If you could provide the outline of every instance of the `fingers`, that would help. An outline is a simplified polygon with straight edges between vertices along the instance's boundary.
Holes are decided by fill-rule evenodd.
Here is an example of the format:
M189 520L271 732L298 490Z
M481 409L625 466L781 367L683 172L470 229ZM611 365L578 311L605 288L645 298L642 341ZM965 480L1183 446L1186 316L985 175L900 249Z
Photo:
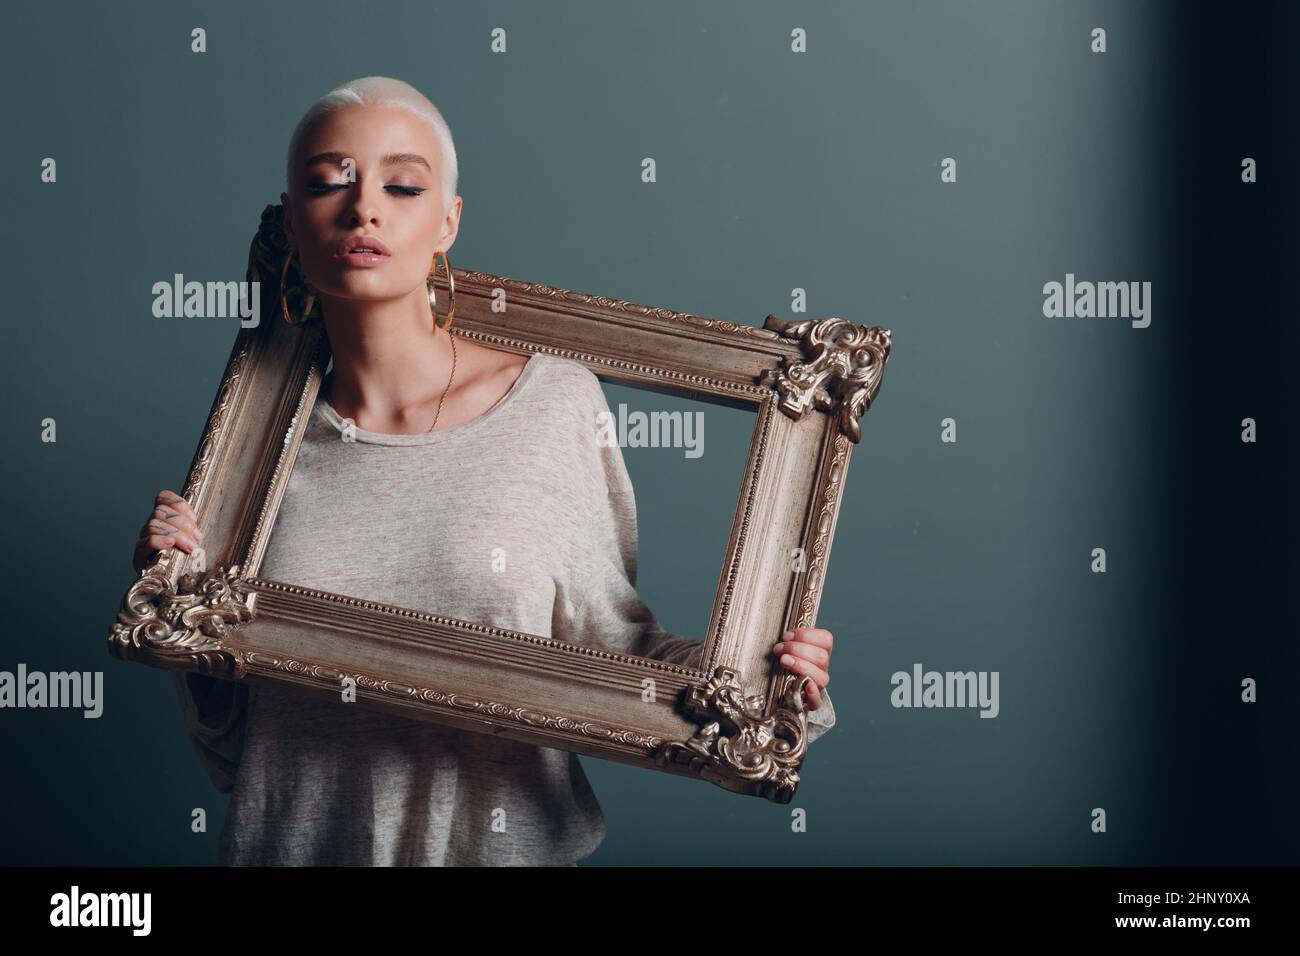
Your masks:
M796 628L785 633L793 638L776 643L773 653L779 658L781 667L794 674L811 678L810 683L805 686L805 698L810 709L819 709L822 699L821 689L829 684L828 668L833 638L829 631L819 628Z
M819 689L827 686L829 682L829 675L827 671L803 658L795 656L788 652L780 653L779 661L781 666L786 670L797 675L810 677Z
M173 531L167 534L157 532L144 534L137 541L133 556L133 567L138 571L151 564L159 552L167 548L176 547L187 553L192 553L199 547L183 533Z
M141 531L140 540L147 543L152 547L158 549L175 545L190 553L198 549L200 545L198 538L191 532L158 519L151 519Z
M774 650L778 655L786 653L805 660L819 668L824 672L828 671L830 657L833 644L833 636L830 631L822 628L800 627L786 632L783 640L775 645Z
M822 648L829 654L833 646L833 635L828 629L813 627L798 627L786 633L785 640L811 644Z
M202 539L203 534L196 521L172 505L163 504L156 507L151 517L149 524L156 524L161 526L157 529L166 534L166 529L170 528L183 533L196 542Z
M197 514L191 505L184 498L169 490L164 490L159 492L155 499L155 509L148 524L149 532L174 537L178 541L188 541L195 549L202 540L203 534L198 522Z
M820 708L822 701L822 696L821 691L815 683L808 683L805 688L805 699L808 705L808 709L815 710Z
M155 510L140 531L133 558L133 564L137 570L141 570L151 562L159 551L175 546L187 553L194 553L199 547L204 534L199 526L197 513L184 498L169 490L163 490L155 497Z
M155 505L166 506L172 510L181 512L197 526L198 522L198 515L188 501L171 490L161 490L155 498Z
M813 644L788 643L790 641L781 641L771 651L777 654L790 654L810 663L819 669L825 671L831 670L831 657L826 651Z

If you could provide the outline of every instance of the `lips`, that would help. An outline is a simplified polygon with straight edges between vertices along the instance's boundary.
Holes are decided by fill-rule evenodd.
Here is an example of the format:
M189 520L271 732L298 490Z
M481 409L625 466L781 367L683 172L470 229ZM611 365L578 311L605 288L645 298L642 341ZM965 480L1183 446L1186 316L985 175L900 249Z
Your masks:
M372 235L355 235L347 238L340 243L334 255L335 259L342 259L352 255L364 256L369 255L384 257L389 257L391 254L388 248L376 237Z

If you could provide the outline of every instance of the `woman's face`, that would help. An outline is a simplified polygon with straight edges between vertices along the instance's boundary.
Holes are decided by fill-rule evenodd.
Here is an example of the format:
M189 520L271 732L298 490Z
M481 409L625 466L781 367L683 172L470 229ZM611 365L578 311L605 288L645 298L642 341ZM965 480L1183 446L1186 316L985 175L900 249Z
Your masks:
M442 158L437 138L428 123L402 108L351 106L325 113L302 137L289 194L282 194L286 229L298 249L305 277L322 295L354 300L391 300L411 295L416 289L421 297L437 251L448 251L458 231L461 202L459 198L445 214L447 198L442 193ZM341 244L363 235L388 254L349 252Z

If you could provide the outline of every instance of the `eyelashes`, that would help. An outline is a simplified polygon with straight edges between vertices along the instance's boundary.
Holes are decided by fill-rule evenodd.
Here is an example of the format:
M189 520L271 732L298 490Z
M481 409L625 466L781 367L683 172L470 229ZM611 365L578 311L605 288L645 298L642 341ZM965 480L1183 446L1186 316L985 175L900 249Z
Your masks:
M310 195L326 195L347 187L348 184L330 183L314 183L308 185L307 189ZM394 190L396 195L407 197L415 197L420 195L427 189L423 187L414 187L398 185L391 185L384 188L388 190Z

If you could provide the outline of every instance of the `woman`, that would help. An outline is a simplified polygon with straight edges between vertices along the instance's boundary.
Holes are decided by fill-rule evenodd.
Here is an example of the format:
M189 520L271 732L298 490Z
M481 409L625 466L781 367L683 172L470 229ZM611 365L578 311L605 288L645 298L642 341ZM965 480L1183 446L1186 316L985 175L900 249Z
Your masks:
M461 210L454 143L439 110L414 88L397 80L368 76L329 93L307 111L290 140L284 226L320 306L334 358L306 430L259 576L657 659L696 664L703 644L663 632L636 592L636 506L621 451L595 439L599 412L609 412L598 380L581 362L537 353L526 359L455 337L437 325L426 278L457 237ZM603 817L576 755L296 694L277 685L244 685L188 674L174 676L189 732L215 784L232 797L221 841L220 862L237 865L571 864L592 852L604 837ZM825 688L832 637L825 629L804 628L775 648L787 670L809 677L810 739L832 727L835 715ZM192 551L203 538L195 512L182 497L164 490L136 546L137 571L165 547Z

